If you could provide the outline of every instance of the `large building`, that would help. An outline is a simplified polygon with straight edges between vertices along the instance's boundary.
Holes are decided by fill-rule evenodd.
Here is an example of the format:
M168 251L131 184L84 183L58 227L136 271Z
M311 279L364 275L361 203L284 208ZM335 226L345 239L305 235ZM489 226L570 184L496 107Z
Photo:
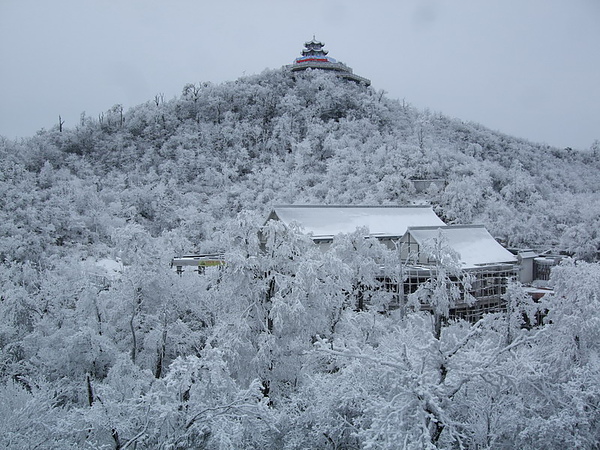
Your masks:
M390 249L398 251L403 269L401 284L391 281L391 277L386 275L386 268L382 266L379 278L384 286L395 294L397 304L405 302L408 296L437 275L440 264L425 249L437 240L443 243L445 249L457 256L462 276L452 275L450 280L459 287L462 296L450 313L454 316L476 321L483 313L503 310L505 306L504 295L510 280L518 280L525 284L530 284L539 276L548 277L550 258L541 258L532 251L516 252L507 250L481 225L446 225L435 213L432 207L427 205L387 206L376 206L284 205L274 207L267 218L265 224L272 220L281 222L286 227L295 226L308 235L321 250L327 251L337 235L351 233L364 228L367 237L374 237ZM203 273L206 267L226 265L225 256L218 254L174 258L172 264L180 274L189 266L199 273ZM537 289L535 295L543 295L544 291ZM429 306L422 304L424 310Z
M302 56L295 59L292 65L286 66L293 72L297 72L312 69L330 71L334 73L339 77L369 86L372 83L368 79L354 74L352 69L344 64L335 60L334 58L328 56L328 51L324 49L324 43L317 41L313 36L312 40L305 43L305 47L302 51Z
M475 321L482 313L502 310L504 306L504 295L509 281L518 279L520 270L518 257L500 245L482 225L452 225L450 226L436 227L426 226L410 227L401 239L402 258L407 267L404 289L405 294L414 292L433 275L437 265L436 261L423 252L422 248L435 239L441 238L446 248L459 256L462 271L469 276L469 286L466 290L471 297L462 296L463 301L458 303L452 312L452 315ZM474 304L469 304L470 297L476 300Z
M451 312L452 316L476 321L483 313L502 310L504 306L503 296L510 280L518 279L520 271L519 258L499 244L482 225L447 225L436 215L431 206L420 205L398 206L309 206L287 205L274 207L266 220L278 220L288 227L293 223L310 236L315 243L324 250L328 249L335 236L341 233L349 233L363 227L369 230L368 236L377 238L389 248L399 250L404 269L402 286L393 285L387 278L382 267L381 281L387 288L399 294L397 298L398 302L405 301L407 296L436 275L437 262L426 255L422 248L437 237L442 238L446 247L458 255L463 271L471 281L467 289L463 288L461 279L453 276L453 281L458 284L463 293L464 302L459 302ZM468 301L474 297L475 303Z

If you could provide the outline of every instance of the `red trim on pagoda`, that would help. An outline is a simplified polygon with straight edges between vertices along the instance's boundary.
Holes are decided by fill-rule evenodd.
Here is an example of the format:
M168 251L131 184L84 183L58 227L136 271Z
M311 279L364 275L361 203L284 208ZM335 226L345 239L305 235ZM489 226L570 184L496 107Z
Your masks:
M303 59L298 59L295 61L296 63L311 62L329 62L329 60L325 58L301 58Z

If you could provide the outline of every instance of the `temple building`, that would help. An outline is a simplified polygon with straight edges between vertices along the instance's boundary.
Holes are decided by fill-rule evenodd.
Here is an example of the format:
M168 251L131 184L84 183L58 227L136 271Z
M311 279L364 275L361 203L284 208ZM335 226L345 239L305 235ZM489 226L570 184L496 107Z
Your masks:
M398 252L402 268L402 280L398 283L396 274L390 275L382 261L377 278L385 290L394 294L394 300L388 306L393 309L407 303L407 297L436 276L440 267L427 248L437 241L456 257L459 264L461 275L450 275L450 282L460 290L460 298L450 310L450 317L476 321L485 313L503 311L506 307L504 296L510 281L519 281L528 287L528 291L536 300L548 292L547 285L551 268L558 263L558 259L540 255L530 250L521 251L505 249L482 225L446 225L429 205L382 206L352 205L282 205L273 207L265 222L278 221L286 227L297 226L324 252L328 251L337 235L355 232L358 228L364 230L367 237L375 238L388 248ZM224 267L227 263L223 254L185 256L173 258L172 265L180 275L188 269L202 274L209 268ZM265 245L264 235L259 234L260 242ZM421 307L427 311L429 307L425 302Z
M482 225L446 225L428 205L387 206L361 206L287 205L274 207L267 219L279 221L288 226L295 222L324 252L329 248L335 236L341 233L351 233L361 226L369 230L369 236L377 239L389 248L398 250L403 266L404 279L399 285L389 279L384 266L378 278L388 291L400 294L396 296L398 304L405 302L408 295L414 292L436 274L436 261L430 259L422 250L423 246L440 235L447 246L458 255L462 270L472 280L467 290L459 278L451 277L462 293L461 298L450 312L452 318L460 317L470 321L477 321L484 313L502 311L505 306L504 296L509 281L518 279L520 271L519 258L500 245ZM476 301L473 305L468 301L471 297ZM429 305L423 304L422 308L427 310Z
M305 43L305 47L302 51L302 56L295 59L293 64L286 66L293 72L303 71L309 69L315 69L328 71L332 71L341 78L349 80L369 86L372 83L368 79L354 74L351 68L340 62L328 56L328 51L324 49L324 43L316 40L313 36L312 40Z

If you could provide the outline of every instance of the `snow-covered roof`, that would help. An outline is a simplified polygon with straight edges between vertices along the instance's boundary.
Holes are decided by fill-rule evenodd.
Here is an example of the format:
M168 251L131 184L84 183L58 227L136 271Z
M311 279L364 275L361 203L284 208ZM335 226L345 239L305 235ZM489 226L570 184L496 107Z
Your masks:
M459 254L464 267L474 267L484 265L507 263L517 263L517 257L500 245L482 225L452 225L441 228L439 227L411 227L407 230L411 237L421 246L425 241L437 238L440 230L446 241L447 245Z
M308 47L312 45L324 46L324 43L320 41L316 40L316 39L313 35L313 39L310 41L305 42L305 47Z
M518 254L518 258L522 259L529 259L536 258L540 255L538 253L534 252L531 250L525 250L523 251L519 251Z
M299 206L276 206L266 220L279 220L288 225L295 222L307 233L311 234L315 239L331 238L340 233L350 233L361 227L368 227L371 236L382 237L402 237L410 226L432 226L436 227L445 226L444 222L436 215L431 207L426 205L394 206L319 206L301 205Z
M122 262L119 258L115 259L104 258L98 259L90 257L83 262L84 272L91 277L95 282L105 284L109 283L118 279L121 277L124 271L124 267Z

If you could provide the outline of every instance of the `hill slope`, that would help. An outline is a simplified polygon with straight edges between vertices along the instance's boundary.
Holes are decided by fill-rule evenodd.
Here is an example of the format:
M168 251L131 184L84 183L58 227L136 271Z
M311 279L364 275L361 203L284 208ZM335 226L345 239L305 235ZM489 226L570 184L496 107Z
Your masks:
M165 102L160 97L125 112L117 105L94 120L82 114L81 124L74 129L44 131L19 143L2 141L4 189L2 251L4 259L24 259L21 253L46 251L45 245L76 243L105 242L112 226L134 221L156 235L166 230L179 230L198 247L227 219L243 209L265 214L273 203L373 204L431 202L449 222L486 224L493 234L511 244L567 251L588 259L597 259L600 238L597 234L599 205L598 160L593 155L548 147L513 138L480 126L425 111L386 98L382 93L316 71L293 76L279 69L221 85L202 84L185 86L181 97ZM6 242L15 236L15 230L35 229L43 248L16 249ZM444 191L416 194L411 180L443 178L448 182ZM36 211L36 217L23 217L26 210Z
M163 103L161 97L125 112L118 105L95 119L83 117L76 129L43 131L23 142L0 141L0 447L17 448L196 448L397 448L400 441L408 448L594 448L599 439L600 265L567 261L553 271L556 293L537 303L517 285L508 286L507 311L487 315L475 325L456 320L440 326L451 302L447 287L451 273L441 269L421 291L439 320L419 309L419 296L406 307L381 313L394 294L380 283L381 260L399 279L403 272L397 253L359 232L337 237L327 252L320 252L305 235L272 222L265 227L266 251L260 249L257 234L271 205L278 203L337 203L374 204L431 202L448 222L481 222L510 243L563 249L592 260L598 258L598 163L595 156L533 144L387 99L383 94L315 71L293 77L283 71L272 71L221 85L187 85L181 97ZM199 276L179 276L168 266L173 254L227 249L227 265ZM417 192L413 180L446 179L445 188ZM533 329L521 325L538 321L541 310L550 320Z

